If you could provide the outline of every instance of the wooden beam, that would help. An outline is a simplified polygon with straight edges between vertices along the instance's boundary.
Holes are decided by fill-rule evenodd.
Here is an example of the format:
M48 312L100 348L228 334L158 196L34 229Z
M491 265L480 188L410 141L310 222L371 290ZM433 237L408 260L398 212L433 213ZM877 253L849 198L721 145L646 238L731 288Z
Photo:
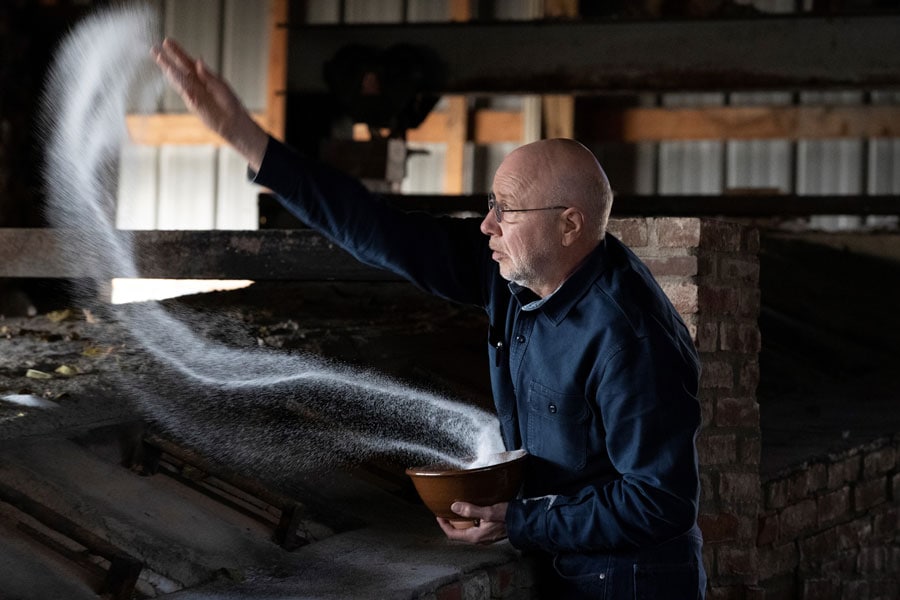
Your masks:
M143 145L158 146L166 144L177 145L208 145L221 146L227 144L222 138L207 128L195 115L189 113L148 114L144 115L134 114L126 116L126 125L131 141L136 144ZM264 128L268 126L269 115L256 113L252 117Z
M450 4L449 8L450 12L450 21L455 22L466 22L472 19L471 0L450 0Z
M521 141L523 124L521 112L515 111L505 111L485 109L481 109L474 112L472 119L472 127L468 134L468 139L478 144L483 144ZM430 143L441 143L446 141L449 127L449 115L441 110L430 113L423 123L418 128L407 131L407 140L411 142Z
M625 142L714 139L718 140L863 138L900 137L900 106L869 105L865 106L778 106L678 108L643 108L609 109L580 106L577 115L576 134L579 139L621 141Z
M459 194L463 193L465 183L464 179L465 167L465 145L468 138L468 105L466 96L456 95L447 97L446 126L445 138L446 144L443 191L447 194Z
M324 280L374 281L398 279L393 274L361 264L344 251L311 230L285 230L237 231L213 230L181 231L124 231L119 234L131 239L138 271L145 278L203 279ZM24 228L0 229L0 277L84 279L99 278L99 274L70 256L65 240L65 235L83 235L76 230L34 229ZM101 255L114 251L100 247L96 250ZM109 274L109 266L103 265L104 274ZM127 273L113 273L113 276L123 276Z
M284 139L285 127L287 72L288 33L287 25L289 18L289 0L270 0L269 31L270 35L265 118L267 131L279 139Z
M812 16L772 16L738 19L565 21L440 23L336 26L291 26L288 81L291 93L327 92L321 67L343 47L353 43L384 48L406 43L430 48L446 66L446 77L437 91L445 93L565 93L586 92L813 89L882 88L900 87L900 13L878 15Z
M343 280L348 281L385 281L399 279L391 273L363 265L329 241L309 229L267 229L255 231L137 231L120 233L131 237L140 276L145 278L286 280L303 281ZM900 215L900 196L813 196L746 195L742 196L623 196L615 198L611 218L679 216L747 218L770 217L800 217L816 215ZM100 277L72 258L56 229L0 228L0 278L50 278L75 279ZM466 210L482 214L486 208L485 195L449 196L412 196L386 195L387 200L401 208L451 214Z
M543 119L543 138L575 138L575 98L570 95L544 95L542 99L543 105L542 111Z

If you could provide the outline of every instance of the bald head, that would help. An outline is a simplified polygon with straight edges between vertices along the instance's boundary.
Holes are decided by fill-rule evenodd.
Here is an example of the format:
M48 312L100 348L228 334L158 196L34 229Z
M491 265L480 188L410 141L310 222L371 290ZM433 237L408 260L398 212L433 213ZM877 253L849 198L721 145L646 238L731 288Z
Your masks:
M612 193L606 174L591 151L575 140L559 138L534 142L520 147L509 154L498 169L495 181L511 186L509 193L521 195L534 193L543 198L548 205L571 206L584 213L586 233L596 243L604 237L612 200Z

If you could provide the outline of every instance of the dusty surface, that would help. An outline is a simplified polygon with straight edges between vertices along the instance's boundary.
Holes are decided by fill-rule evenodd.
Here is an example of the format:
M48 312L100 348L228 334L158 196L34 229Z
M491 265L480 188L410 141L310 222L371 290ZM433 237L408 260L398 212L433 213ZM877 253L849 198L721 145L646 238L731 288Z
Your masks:
M483 407L490 408L489 386L482 344L486 331L483 314L474 309L452 305L430 297L402 283L354 284L258 284L245 290L173 300L200 312L203 335L226 344L308 351L346 363L383 372L416 385L440 391ZM0 397L36 398L53 404L40 408L0 400L0 440L77 428L132 417L133 410L117 390L117 378L153 377L152 365L116 324L74 306L30 317L0 319Z

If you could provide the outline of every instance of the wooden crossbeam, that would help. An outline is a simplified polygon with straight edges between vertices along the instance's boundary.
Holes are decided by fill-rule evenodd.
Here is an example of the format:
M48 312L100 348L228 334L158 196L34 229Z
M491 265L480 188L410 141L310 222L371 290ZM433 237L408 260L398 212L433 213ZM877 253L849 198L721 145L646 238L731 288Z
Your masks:
M437 54L446 66L446 76L438 91L445 93L600 93L722 90L882 89L900 86L900 14L864 15L830 17L781 15L740 19L711 19L656 21L559 21L331 26L292 26L289 47L288 90L296 94L326 92L321 66L346 45L355 44L384 48L403 43L427 47Z
M581 105L577 114L575 135L580 139L632 142L673 140L730 139L735 140L758 139L812 139L900 137L900 106L876 105L854 106L734 106L691 108L646 108L602 109Z

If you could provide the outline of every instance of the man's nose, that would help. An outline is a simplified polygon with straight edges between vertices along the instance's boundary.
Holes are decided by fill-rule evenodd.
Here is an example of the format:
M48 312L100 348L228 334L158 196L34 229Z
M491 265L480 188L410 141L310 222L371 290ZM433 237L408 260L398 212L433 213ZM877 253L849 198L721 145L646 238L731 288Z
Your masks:
M480 224L480 229L482 233L489 236L498 235L500 232L500 228L495 216L493 210L489 210Z

